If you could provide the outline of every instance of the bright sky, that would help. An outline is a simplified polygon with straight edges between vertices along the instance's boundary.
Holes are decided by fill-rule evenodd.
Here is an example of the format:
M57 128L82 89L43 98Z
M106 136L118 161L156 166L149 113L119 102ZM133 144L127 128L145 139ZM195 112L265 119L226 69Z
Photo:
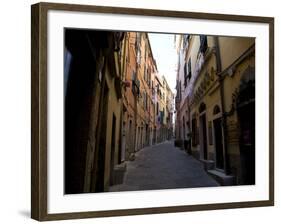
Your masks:
M174 47L174 35L172 34L164 34L152 33L148 33L149 38L154 58L156 60L158 71L161 76L164 75L173 93L174 92L175 94L176 80L176 71L177 59L178 59L177 55L176 50Z

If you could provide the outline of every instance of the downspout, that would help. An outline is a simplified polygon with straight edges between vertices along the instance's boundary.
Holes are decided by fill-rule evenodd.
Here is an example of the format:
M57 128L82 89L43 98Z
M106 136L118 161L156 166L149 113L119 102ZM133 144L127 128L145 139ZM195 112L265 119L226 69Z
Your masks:
M120 119L120 139L121 149L120 161L121 163L125 161L126 149L126 142L124 143L125 145L125 151L123 151L123 137L124 131L125 131L123 126L124 118L124 113L123 104L124 96L122 96L122 102L120 114L121 114ZM123 59L121 69L121 76L122 88L121 92L123 89L123 81L127 80L126 79L127 68L126 64L127 48L127 32L126 34L125 32L123 42L124 40L124 45L122 57L121 59ZM126 88L125 86L125 90L126 92ZM126 136L125 137L126 139Z
M122 80L126 78L125 73L126 75L127 68L126 63L127 47L127 33L125 33L124 36L124 42L123 57L122 74L121 72L122 76Z
M138 116L137 118L138 113L137 108L138 110L137 105L137 94L138 93L134 92L134 109L135 125L135 133L134 137L135 135L134 142L134 153L136 152L138 147L137 142L138 144L137 137L138 133L137 120ZM136 63L135 70L136 68L135 78L135 82L138 78L138 74L139 70L138 62L136 59Z
M222 121L223 135L224 155L224 165L225 174L228 175L230 174L230 167L228 150L228 146L227 135L228 131L227 130L227 126L226 121L227 123L227 118L225 110L224 88L224 84L222 74L221 76L222 68L219 41L217 36L214 36L215 50L216 57L216 61L217 73L219 81L220 92L222 116Z

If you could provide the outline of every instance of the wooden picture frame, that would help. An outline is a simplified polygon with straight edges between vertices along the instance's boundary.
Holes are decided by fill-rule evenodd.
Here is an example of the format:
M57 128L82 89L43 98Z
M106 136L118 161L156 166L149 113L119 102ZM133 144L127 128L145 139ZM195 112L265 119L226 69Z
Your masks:
M81 5L48 3L39 3L31 6L31 38L32 42L31 47L31 83L32 89L31 94L32 140L31 149L32 153L31 176L31 218L41 221L67 219L73 219L117 216L178 212L197 211L233 208L242 208L251 207L270 206L274 206L274 18L268 17L246 16L188 12L129 8L107 7L99 6ZM269 28L269 68L269 128L269 146L268 200L263 200L221 203L201 204L173 206L136 208L96 211L67 212L63 213L48 213L48 206L48 129L47 131L48 121L47 117L48 111L48 101L47 97L48 89L48 68L47 64L48 58L47 52L48 46L48 13L50 10L55 11L61 11L87 13L98 13L140 16L161 17L168 19L177 18L208 20L236 22L244 22L262 24L267 24Z

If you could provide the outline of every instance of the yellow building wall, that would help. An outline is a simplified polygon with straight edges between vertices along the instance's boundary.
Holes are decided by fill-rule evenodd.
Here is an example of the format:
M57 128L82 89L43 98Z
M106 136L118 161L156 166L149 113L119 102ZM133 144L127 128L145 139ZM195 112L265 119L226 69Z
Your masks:
M113 114L114 114L116 118L115 133L115 139L114 158L114 164L117 164L118 152L119 146L120 130L121 106L122 105L121 100L117 98L116 92L115 90L114 79L110 73L107 66L107 68L105 74L106 80L107 86L108 84L109 93L108 91L109 99L108 97L107 120L106 139L107 139L106 143L105 158L105 171L104 182L105 190L107 190L109 186L110 180L111 157L111 144L113 129L112 131L112 126Z
M127 53L126 72L126 81L130 82L130 87L126 88L125 90L124 97L123 101L125 101L125 105L128 104L127 107L127 112L125 113L124 120L126 123L126 148L128 148L128 150L126 150L126 157L128 160L130 153L134 152L135 148L136 129L135 116L135 102L136 98L132 90L133 86L132 85L132 75L134 71L136 75L136 61L135 42L136 34L135 32L131 32L129 33L128 34L128 43L127 47L128 49ZM130 128L130 121L132 122L131 125L131 131Z
M138 99L138 116L137 123L139 128L140 126L140 133L139 130L137 134L138 138L138 148L142 148L144 144L145 134L145 130L144 132L145 126L145 117L144 102L143 93L145 90L144 72L146 60L145 62L145 51L146 45L144 32L143 34L142 32L141 37L140 51L141 53L141 61L140 65L138 69L138 78L140 82L140 96Z
M232 37L220 37L218 38L220 49L222 68L223 71L225 69L230 65L239 57L244 53L246 49L247 49L255 43L255 39L254 38Z
M206 112L205 110L206 117L206 121L207 143L208 153L211 158L208 159L214 159L215 152L214 143L214 135L212 127L214 118L218 118L213 116L213 109L216 104L221 108L220 101L220 97L219 90L217 82L217 77L216 75L205 90L199 101L191 105L191 113L190 115L192 120L193 115L196 115L197 127L199 134L199 140L200 138L200 123L199 108L201 103L205 103L206 107ZM216 58L214 53L211 53L209 58L205 63L200 72L194 84L193 91L192 95L196 93L195 92L201 85L205 77L206 72L211 73L211 69L216 69ZM196 64L200 46L200 36L196 35L192 37L190 43L190 48L187 55L188 61L191 57L191 63L192 75L195 75ZM207 44L210 51L214 45L214 36L207 36ZM197 152L197 153L201 154L200 149L200 144L192 147L193 152ZM209 133L211 138L212 138L210 143ZM209 124L212 126L209 128ZM209 132L211 128L211 134Z
M211 122L211 128L212 126L213 119L218 117L216 116L214 117L213 113L213 109L217 104L221 110L220 98L220 94L219 92L217 76L215 76L213 81L211 81L211 82L204 92L200 100L191 106L191 119L194 113L195 114L196 114L197 127L199 131L199 140L200 138L200 123L199 108L202 102L206 105L206 123L207 141L207 145L209 156L213 157L208 159L214 159L214 153L215 155L214 146L214 134L212 129L212 140L213 144L211 145L210 143L209 134L209 122ZM216 59L214 54L212 54L208 61L207 61L205 66L201 71L199 76L196 82L195 83L194 90L196 91L200 86L205 77L206 72L210 73L211 72L211 68L215 68L216 64ZM198 146L192 146L192 150L195 151L199 151L200 153L200 144L196 145Z

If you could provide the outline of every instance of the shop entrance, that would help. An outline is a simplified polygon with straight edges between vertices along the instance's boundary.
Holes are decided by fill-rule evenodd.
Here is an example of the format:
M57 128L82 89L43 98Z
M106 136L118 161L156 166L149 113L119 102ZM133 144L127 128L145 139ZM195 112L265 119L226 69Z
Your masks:
M240 82L239 95L237 101L237 109L238 117L240 124L240 138L239 142L240 148L240 152L242 176L242 183L247 185L251 184L255 184L255 67L248 67L243 74Z

